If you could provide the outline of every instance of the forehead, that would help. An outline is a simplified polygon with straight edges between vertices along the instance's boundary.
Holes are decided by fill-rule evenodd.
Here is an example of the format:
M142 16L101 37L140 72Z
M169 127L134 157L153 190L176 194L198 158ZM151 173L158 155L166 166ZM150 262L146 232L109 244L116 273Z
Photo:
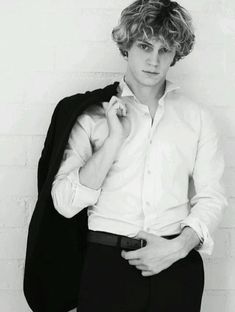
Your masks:
M152 37L148 38L150 37L147 38L146 36L143 36L139 37L135 40L138 41L142 41L147 42L153 44L161 42L162 41L158 38L156 37Z

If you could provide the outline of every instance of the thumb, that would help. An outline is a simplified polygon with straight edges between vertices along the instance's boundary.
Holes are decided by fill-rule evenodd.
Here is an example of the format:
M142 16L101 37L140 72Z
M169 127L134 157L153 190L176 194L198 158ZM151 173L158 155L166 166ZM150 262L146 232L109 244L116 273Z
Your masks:
M102 102L103 110L104 108L105 112L108 112L109 108L117 101L117 97L116 96L112 96L110 100L111 101L105 102L107 101Z
M154 235L144 231L139 231L137 235L134 237L138 239L143 239L147 241L148 242L150 242L153 238Z

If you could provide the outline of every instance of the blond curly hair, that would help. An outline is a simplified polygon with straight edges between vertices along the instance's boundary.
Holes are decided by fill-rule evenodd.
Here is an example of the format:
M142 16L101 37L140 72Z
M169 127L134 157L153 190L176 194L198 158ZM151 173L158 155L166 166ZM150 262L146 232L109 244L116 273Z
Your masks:
M190 53L194 45L195 38L194 31L192 24L192 19L189 13L181 6L176 2L168 0L137 0L131 4L122 11L119 23L112 31L112 38L116 43L122 55L125 56L132 45L137 40L149 40L153 38L160 40L167 48L176 48L176 53L174 59L171 65L172 66L178 61Z

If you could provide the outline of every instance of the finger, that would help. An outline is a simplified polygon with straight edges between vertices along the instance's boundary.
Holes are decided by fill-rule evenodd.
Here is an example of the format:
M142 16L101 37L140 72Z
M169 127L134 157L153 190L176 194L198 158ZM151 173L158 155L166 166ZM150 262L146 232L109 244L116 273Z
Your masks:
M127 112L127 108L125 104L126 103L118 102L120 103L120 107L122 111L123 116L126 116Z
M108 112L110 109L116 109L114 110L121 109L122 111L123 107L123 104L118 101L113 102L110 106L109 104L109 107L107 109Z
M109 102L110 103L112 103L118 100L118 97L116 96L112 96Z
M109 103L107 102L102 102L102 106L104 110L106 110Z
M115 104L113 103L117 102L118 98L116 96L112 96L109 102L108 101L109 105Z
M122 116L126 116L127 112L126 105L119 100L117 102L118 106L117 110L117 114L122 117Z
M117 103L121 106L123 106L123 104L119 98L115 96L112 96L111 100L109 102L109 107L108 108L112 106Z
M151 271L145 271L145 270L141 272L142 276L146 276L145 277L154 275L155 274Z
M117 103L113 104L107 108L106 113L107 116L109 112L110 113L111 110L113 112L111 113L117 114L117 112L119 108L119 104L116 102Z
M145 265L137 265L136 268L143 271L148 271L148 267Z
M116 103L118 99L117 98L116 96L112 96L112 97L109 102L102 102L102 105L107 115L107 113L112 106L112 105Z
M139 239L143 239L147 241L148 242L155 238L155 240L157 236L153 234L143 231L139 231L135 237L135 238Z
M142 260L138 259L133 259L135 260L128 260L129 264L132 265L142 265Z
M123 110L119 107L116 111L117 115L120 117L124 117L124 115Z
M117 112L117 108L121 108L120 109L122 112L118 115L122 116L125 116L126 114L126 107L125 103L124 103L120 100L121 99L115 96L112 96L112 97L108 103L107 101L107 105L106 108L107 112L106 112L107 114L109 110L114 107L114 109L115 107ZM118 105L117 106L113 106L116 105L116 104L118 103Z
M138 259L136 260L140 259L141 255L140 251L138 250L132 251L128 251L128 252L123 250L121 253L121 255L124 259L129 260L134 259Z

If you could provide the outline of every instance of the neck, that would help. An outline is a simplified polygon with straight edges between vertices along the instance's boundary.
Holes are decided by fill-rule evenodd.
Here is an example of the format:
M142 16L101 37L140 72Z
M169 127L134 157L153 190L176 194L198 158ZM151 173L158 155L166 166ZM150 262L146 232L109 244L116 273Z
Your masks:
M151 103L157 103L164 93L165 92L166 80L161 81L156 85L152 87L140 85L137 81L134 81L127 76L129 75L125 75L125 81L138 100L143 104L147 105Z

